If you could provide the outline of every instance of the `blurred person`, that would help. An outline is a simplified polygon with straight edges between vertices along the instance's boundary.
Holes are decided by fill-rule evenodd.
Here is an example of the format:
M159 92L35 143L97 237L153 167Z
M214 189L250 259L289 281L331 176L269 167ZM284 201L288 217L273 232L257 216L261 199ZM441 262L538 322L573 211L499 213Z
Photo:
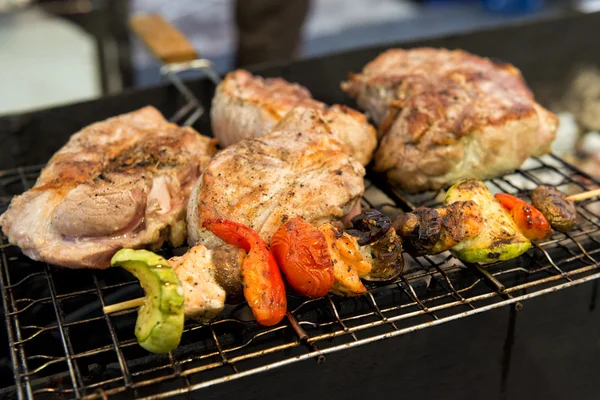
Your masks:
M297 56L301 50L302 38L302 28L307 16L310 6L310 0L235 0L235 12L234 17L237 30L237 47L235 63L235 68L267 62L288 60Z

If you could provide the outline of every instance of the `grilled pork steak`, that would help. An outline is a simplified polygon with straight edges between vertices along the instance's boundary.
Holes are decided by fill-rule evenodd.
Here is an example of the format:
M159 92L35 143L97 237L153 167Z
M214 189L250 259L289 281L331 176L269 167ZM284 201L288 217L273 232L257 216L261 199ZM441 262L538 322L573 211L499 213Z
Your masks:
M228 147L214 157L194 188L188 206L187 218L188 224L188 240L190 245L203 244L211 249L223 242L201 226L205 220L212 218L228 219L250 226L268 243L275 232L284 222L298 216L314 224L329 222L339 223L346 214L359 212L359 201L364 191L363 177L365 173L364 167L344 151L343 146L332 133L319 111L311 110L305 111L293 110L271 132L258 138L246 139Z
M139 110L90 125L72 136L67 144L54 155L42 172L33 188L13 199L9 208L0 218L0 225L11 243L20 247L26 255L33 259L71 268L107 268L112 255L121 248L136 248L161 245L167 239L175 245L183 244L186 234L185 209L191 188L216 150L216 140L199 135L193 128L182 128L170 123L154 108L147 107Z
M211 112L212 131L222 146L226 147L243 139L261 136L269 131L291 110L295 108L318 110L323 113L325 123L329 125L332 132L351 154L364 165L368 164L377 145L376 133L363 114L344 106L336 105L330 107L321 102L314 100L307 89L297 84L291 83L279 78L271 78L265 79L255 76L244 70L237 70L227 75L217 89L212 103Z
M530 156L538 156L548 152L556 134L558 118L536 103L517 69L510 65L500 64L459 50L451 51L443 49L421 48L409 50L395 49L384 52L366 66L360 74L350 76L350 80L342 83L342 89L357 100L360 108L366 110L379 127L379 147L374 157L374 169L385 174L405 191L414 192L438 189L465 178L487 179L507 173L517 168Z

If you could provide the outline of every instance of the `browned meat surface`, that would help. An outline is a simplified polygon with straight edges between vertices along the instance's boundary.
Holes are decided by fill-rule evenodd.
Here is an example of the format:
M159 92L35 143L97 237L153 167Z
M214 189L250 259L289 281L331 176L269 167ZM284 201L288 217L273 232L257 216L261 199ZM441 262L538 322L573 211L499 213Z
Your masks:
M350 80L342 83L342 89L357 100L358 105L371 116L379 127L380 145L374 157L374 169L385 174L408 193L437 189L447 186L464 178L486 179L504 174L519 167L528 157L547 153L556 134L559 119L538 104L515 67L472 55L461 50L451 51L443 49L419 48L410 50L394 49L385 52L364 67L362 73L350 76Z
M577 223L577 213L574 201L568 200L566 195L554 187L542 185L537 187L531 194L532 203L546 218L553 228L561 232L567 232L575 227Z
M183 243L186 235L185 208L192 186L216 150L214 140L200 135L191 128L182 128L167 122L157 110L150 106L139 110L90 125L72 136L67 144L53 156L32 189L13 199L9 208L0 218L0 225L11 243L20 247L26 255L33 259L71 268L107 268L113 254L121 248L136 248L161 245L166 239L177 245Z
M190 244L200 243L212 248L223 242L202 227L203 220L210 218L224 218L244 224L256 230L260 236L268 242L279 226L288 220L298 216L316 225L328 222L340 223L341 219L352 210L363 194L364 188L363 178L365 171L362 165L343 151L343 147L331 132L318 111L310 110L306 112L292 111L269 133L259 138L243 140L225 149L215 156L194 188L188 207L188 236Z
M291 83L279 78L261 78L243 70L237 70L227 75L216 91L211 108L211 119L213 133L221 146L226 147L243 139L261 136L268 132L291 110L295 108L318 110L322 112L326 123L334 134L352 155L364 165L368 164L377 144L376 133L363 114L344 106L336 105L329 107L323 103L312 99L310 92L305 88L297 84Z

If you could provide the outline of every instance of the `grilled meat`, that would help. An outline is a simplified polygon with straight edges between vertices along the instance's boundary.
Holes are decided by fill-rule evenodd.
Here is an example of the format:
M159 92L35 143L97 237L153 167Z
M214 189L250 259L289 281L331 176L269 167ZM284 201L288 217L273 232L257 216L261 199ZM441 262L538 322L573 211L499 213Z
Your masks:
M203 321L208 321L220 314L225 305L226 292L223 288L219 286L215 278L215 269L212 262L211 251L203 246L195 246L190 249L182 256L170 258L169 262L176 274L182 286L185 299L184 304L184 314L187 318L191 318Z
M191 248L182 256L172 257L169 262L181 283L184 293L184 314L186 318L193 319L203 322L207 322L220 314L224 308L226 299L241 299L242 284L240 274L240 269L246 255L244 251L231 245L223 245L212 250L200 245Z
M216 91L211 108L211 119L213 133L221 145L225 147L244 139L262 136L274 128L291 109L317 110L323 113L324 120L331 131L354 157L364 165L368 164L377 144L376 134L374 129L367 121L364 115L347 107L339 105L328 106L313 99L307 89L297 84L291 83L279 78L271 78L265 79L255 76L244 70L237 70L227 75Z
M120 248L139 248L152 245L160 246L166 239L179 246L185 239L185 208L192 186L216 149L214 140L200 135L191 128L182 128L167 122L157 110L150 106L139 110L90 125L72 136L67 144L53 156L32 189L13 199L9 208L0 218L0 225L11 243L18 246L32 259L70 268L107 268L112 257Z
M379 127L380 145L374 157L374 170L383 173L405 191L414 192L439 189L465 178L485 179L505 174L517 168L530 156L538 156L548 152L556 134L559 119L538 104L515 67L475 56L460 50L452 51L443 49L419 48L410 50L394 49L384 52L366 66L360 74L350 75L350 80L342 83L342 89L357 100L358 105L370 115Z
M257 137L269 131L292 109L304 101L311 101L311 95L308 89L296 84L288 82L280 78L272 78L264 79L260 77L256 77L244 70L237 70L228 74L216 89L211 108L211 121L213 133L223 147L227 147L243 139Z
M253 229L268 243L275 232L284 222L298 216L315 225L327 222L341 224L340 220L352 210L363 194L364 188L363 178L365 171L363 166L343 151L343 145L331 134L319 111L310 110L306 112L292 111L269 133L259 138L243 140L225 149L214 157L194 188L188 207L187 219L188 225L188 240L190 245L201 243L211 248L223 242L201 226L209 218L222 218L243 224Z
M427 254L437 254L452 248L460 242L473 237L480 232L483 219L479 206L473 201L457 201L446 206L435 209L424 207L417 208L413 212L403 214L396 219L393 224L403 239L407 251L412 255L419 256Z
M565 194L553 187L543 185L538 187L531 193L531 199L534 206L541 211L553 228L561 232L567 232L573 228L577 222L577 213L574 201L567 199Z

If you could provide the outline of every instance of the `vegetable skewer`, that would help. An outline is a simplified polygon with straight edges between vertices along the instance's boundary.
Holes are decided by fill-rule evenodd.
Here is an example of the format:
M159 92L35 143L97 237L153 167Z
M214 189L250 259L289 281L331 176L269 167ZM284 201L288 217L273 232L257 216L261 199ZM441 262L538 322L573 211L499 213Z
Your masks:
M471 247L481 240L471 240L484 230L489 240L494 230L484 229L480 207L472 200L463 199L464 193L447 196L444 207L437 209L419 208L412 212L404 214L391 224L387 217L375 210L365 211L352 219L353 227L342 232L329 232L333 227L313 227L299 218L292 219L282 226L272 241L273 253L289 284L301 295L309 297L319 297L329 292L344 295L359 295L366 290L360 280L384 281L393 279L401 273L403 265L401 253L402 245L399 236L404 239L408 252L415 255L436 254L450 249L457 258L464 258L467 252L466 261L485 262L514 258L528 248L528 240L540 240L548 237L550 231L543 217L557 230L564 232L572 228L575 223L576 213L573 202L600 196L600 188L568 196L554 188L541 185L532 194L533 207L512 195L500 194L495 195L526 239L519 246L518 251L499 252L482 245L475 251ZM370 272L361 267L349 268L355 277L336 275L336 282L346 278L346 286L339 290L333 290L331 262L327 262L325 253L334 251L339 246L349 246L365 254L372 254L367 259L372 265ZM143 305L146 298L139 298L103 307L104 314L113 313ZM475 180L467 184L472 189L483 190L484 184ZM488 224L498 219L484 210ZM348 237L338 244L342 236L348 234L356 239L348 241ZM331 233L329 241L324 240L327 233ZM453 196L464 200L452 201ZM505 220L501 225L507 228Z
M179 279L167 260L151 252L144 250L123 249L117 252L111 260L111 266L121 266L138 278L143 289L146 294L138 312L138 317L136 321L135 334L141 347L153 353L166 353L176 348L179 344L183 330L184 322L184 294Z
M359 296L367 291L360 280L384 282L392 280L399 276L403 268L402 245L388 217L375 210L368 210L352 218L353 227L345 231L341 231L327 223L315 228L300 218L295 218L282 225L271 241L271 250L288 282L300 295L310 297L321 297L329 292L344 296ZM223 266L221 255L229 252L216 249L211 255L215 270L216 283L223 288L229 298L231 293L230 281L234 281L234 286L242 284L235 279L224 278L219 275L235 275L240 272L247 256L241 259L234 254L227 267ZM223 224L220 228L211 227L222 235L229 236L224 231L235 230L235 233L249 229L232 221L208 221L208 225ZM105 306L104 313L112 313L136 307L143 303L143 298ZM186 256L172 258L171 260L184 286L189 274L180 271L177 267L176 259L186 257L194 259L193 250L204 246L198 246L189 250ZM240 238L229 237L230 242L243 246ZM190 291L202 290L202 286L192 287ZM247 291L255 287L244 282ZM186 301L193 295L186 290ZM217 314L221 309L214 309L213 314ZM253 244L258 241L251 235ZM186 309L186 318L191 315ZM256 291L262 296L264 291ZM223 274L223 268L229 272Z

